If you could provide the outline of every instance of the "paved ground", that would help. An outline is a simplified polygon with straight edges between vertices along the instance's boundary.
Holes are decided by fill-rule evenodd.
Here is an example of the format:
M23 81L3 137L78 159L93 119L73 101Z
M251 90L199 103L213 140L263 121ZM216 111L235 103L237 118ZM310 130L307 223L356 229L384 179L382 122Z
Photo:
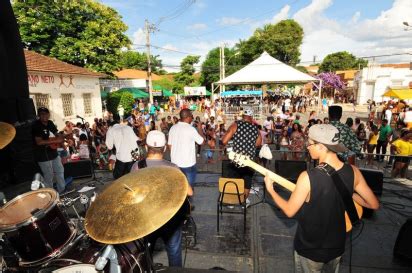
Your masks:
M189 238L188 242L189 246L186 252L186 267L190 268L207 269L218 267L231 271L250 272L293 272L293 263L292 256L293 238L296 226L295 220L286 218L270 201L257 204L247 210L246 232L243 231L243 219L241 215L225 214L221 217L220 234L216 230L216 203L218 195L217 184L219 174L208 172L203 172L198 175L195 191L196 195L194 200L195 210L192 214L197 227L196 244L192 246L194 238ZM412 216L412 184L410 180L394 179L385 179L384 190L381 197L382 207L370 218L363 220L363 228L355 229L353 233L351 272L412 272L412 263L407 263L394 259L392 253L396 238L400 228L407 218ZM83 185L96 185L99 190L112 182L111 174L106 172L98 172L99 183L85 179L75 181L75 187L79 188ZM29 190L30 183L26 183L4 189L9 199L16 195ZM253 204L262 200L262 177L256 176L254 186L258 192L252 196ZM167 265L167 259L160 243L154 256L154 262ZM342 272L349 272L350 250L350 243L348 240L347 249L342 261ZM287 192L281 192L287 197Z

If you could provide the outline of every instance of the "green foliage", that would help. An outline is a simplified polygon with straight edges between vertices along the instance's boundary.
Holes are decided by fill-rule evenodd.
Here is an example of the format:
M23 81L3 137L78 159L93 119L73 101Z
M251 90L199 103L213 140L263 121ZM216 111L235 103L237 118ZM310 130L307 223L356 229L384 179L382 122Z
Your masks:
M261 28L256 29L253 35L247 40L243 41L241 40L237 45L241 53L240 58L242 64L248 64L260 56L263 51L267 51L273 57L289 65L295 65L299 63L300 53L300 47L302 43L304 33L302 27L295 21L291 19L283 20L274 25L272 24L268 24Z
M159 85L166 89L170 90L174 93L178 93L178 91L183 90L183 88L184 86L180 84L175 81L165 77L160 80L153 81L153 85Z
M194 65L198 63L200 58L200 56L195 56L189 55L182 60L180 67L181 67L181 72L177 73L174 79L177 84L178 90L183 90L184 85L185 86L191 86L195 83L195 79L193 75L195 71Z
M110 73L117 68L120 55L120 49L124 47L128 47L131 43L128 37L124 34L128 27L122 22L121 17L115 10L92 0L56 0L52 1L44 0L13 0L13 7L20 29L20 33L24 44L27 49L33 50L42 54L54 57L60 60L105 73Z
M218 47L209 51L209 52L201 66L201 71L200 84L207 87L209 89L211 88L211 84L220 80L219 78L220 74L220 48ZM240 62L239 56L235 55L238 53L237 48L225 48L225 75L227 76L235 72L242 67L239 62Z
M147 55L146 53L142 53L135 51L130 50L122 52L121 53L119 63L119 68L122 69L135 69L146 70L146 72L148 67L147 62ZM151 55L151 68L152 72L160 74L164 72L165 72L162 68L162 61L157 58L160 56L155 56Z
M367 66L367 61L365 60L356 58L355 56L350 53L345 51L340 51L342 52L338 52L327 55L324 59L319 68L319 72L335 72L339 70L356 69L361 68Z
M122 92L122 96L121 96L119 104L121 104L125 110L125 116L129 115L131 112L133 108L133 104L135 101L132 94L128 92Z
M304 73L308 73L308 70L303 66L297 66L294 68Z
M114 114L117 114L118 110L117 109L120 104L122 105L125 110L125 115L129 115L130 114L132 110L132 106L134 102L133 96L129 93L120 91L122 92L112 92L108 94L107 101L107 107L108 111Z

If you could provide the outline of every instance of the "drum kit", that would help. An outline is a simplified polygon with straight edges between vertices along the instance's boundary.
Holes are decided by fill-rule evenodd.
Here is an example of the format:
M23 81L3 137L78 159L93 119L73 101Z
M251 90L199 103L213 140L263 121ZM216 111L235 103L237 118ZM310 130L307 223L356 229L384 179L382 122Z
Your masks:
M114 273L127 272L155 272L154 266L146 236L162 226L176 214L183 204L186 198L188 184L185 175L175 168L162 166L143 169L126 175L113 182L91 201L82 195L72 198L59 198L59 194L54 189L44 188L28 192L16 197L0 208L0 233L3 233L2 239L3 257L0 266L0 272L55 272L59 273L102 272ZM83 203L88 203L88 208L84 218L79 215L74 206L78 200ZM72 207L76 211L75 216L70 218L69 211Z

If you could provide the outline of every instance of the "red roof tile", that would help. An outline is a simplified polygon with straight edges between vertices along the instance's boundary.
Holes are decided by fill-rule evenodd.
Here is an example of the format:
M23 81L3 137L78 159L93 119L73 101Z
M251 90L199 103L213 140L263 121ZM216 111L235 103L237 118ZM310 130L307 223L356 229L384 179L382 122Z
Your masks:
M34 51L24 50L25 57L27 69L29 71L45 72L64 73L69 74L82 75L96 77L106 77L106 75L102 73L98 73L82 67L77 66L58 60L54 58L48 57L35 52Z

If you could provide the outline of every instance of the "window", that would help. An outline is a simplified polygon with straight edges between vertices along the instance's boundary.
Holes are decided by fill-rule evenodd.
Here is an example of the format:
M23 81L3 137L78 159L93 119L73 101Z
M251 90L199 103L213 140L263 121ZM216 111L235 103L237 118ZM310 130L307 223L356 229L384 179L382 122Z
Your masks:
M49 109L49 95L47 94L34 94L36 110L37 109L41 107L47 107L45 108Z
M61 94L63 109L63 113L65 117L74 115L73 114L72 99L72 94Z
M83 95L84 111L85 114L91 114L92 112L91 94L92 93L84 93Z

